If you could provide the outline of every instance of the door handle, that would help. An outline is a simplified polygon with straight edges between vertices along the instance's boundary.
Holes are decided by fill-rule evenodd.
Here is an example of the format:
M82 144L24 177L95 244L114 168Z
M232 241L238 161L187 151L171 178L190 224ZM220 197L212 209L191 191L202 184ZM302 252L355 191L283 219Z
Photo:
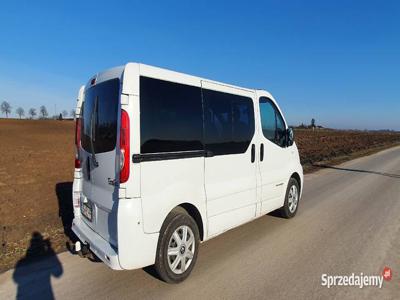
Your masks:
M255 161L255 144L252 144L251 153L251 163L254 163Z
M261 143L260 148L260 161L263 161L264 157L264 145L265 144Z

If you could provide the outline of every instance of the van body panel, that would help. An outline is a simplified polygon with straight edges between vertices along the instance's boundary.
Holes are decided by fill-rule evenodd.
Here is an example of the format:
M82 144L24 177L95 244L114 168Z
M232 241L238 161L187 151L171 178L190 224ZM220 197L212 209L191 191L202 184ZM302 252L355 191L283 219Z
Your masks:
M140 114L139 91L140 64L136 63L127 63L122 74L121 99L121 108L127 112L130 120L130 155L140 154ZM124 183L120 184L120 188L124 189L124 194L119 196L123 198L136 198L140 197L141 185L140 187L141 179L140 164L132 165L132 161L130 161L131 166L129 179Z
M118 216L118 248L119 262L122 269L135 269L154 264L155 261L157 245L159 233L158 232L151 234L145 234L143 230L143 226L142 203L140 198L133 199L119 199Z
M141 162L141 194L144 224L144 231L147 233L159 232L164 221L169 212L175 207L184 203L191 203L198 209L202 216L206 216L205 211L204 172L203 173L204 163L204 157L188 158L159 161ZM207 221L203 220L204 225Z
M213 229L209 233L208 239L216 236L226 231L236 227L247 222L254 219L255 217L254 213L255 209L255 205L252 204L248 206L242 207L239 209L235 209L229 212L225 212L215 216L209 218L209 227Z
M122 75L122 89L121 93L123 94L130 95L136 95L136 97L139 93L139 82L140 64L136 63L129 63L124 66L124 69Z
M83 102L84 96L85 86L81 86L78 93L76 109L75 110L75 119L80 117L81 111L81 107Z
M143 76L163 80L177 83L181 83L187 85L198 87L202 87L201 86L200 78L190 75L169 70L148 65L140 64L140 75Z

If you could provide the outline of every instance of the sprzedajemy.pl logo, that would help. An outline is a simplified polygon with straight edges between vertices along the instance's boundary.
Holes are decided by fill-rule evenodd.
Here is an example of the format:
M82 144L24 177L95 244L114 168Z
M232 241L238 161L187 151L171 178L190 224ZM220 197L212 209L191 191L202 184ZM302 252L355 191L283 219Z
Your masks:
M392 278L392 271L389 267L385 267L381 275L366 275L362 273L358 274L353 273L350 275L329 275L325 273L321 275L321 285L330 288L334 286L355 286L360 288L360 289L366 286L372 286L382 288L383 281L390 281Z

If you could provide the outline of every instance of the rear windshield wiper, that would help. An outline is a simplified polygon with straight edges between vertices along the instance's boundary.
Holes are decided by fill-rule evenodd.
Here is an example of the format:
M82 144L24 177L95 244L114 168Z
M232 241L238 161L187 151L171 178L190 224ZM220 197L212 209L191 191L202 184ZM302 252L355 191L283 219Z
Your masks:
M91 150L93 165L96 167L98 167L98 161L97 161L94 147L94 143L95 139L96 131L97 115L98 97L96 97L95 102L94 109L92 113L91 120L91 135L90 142Z

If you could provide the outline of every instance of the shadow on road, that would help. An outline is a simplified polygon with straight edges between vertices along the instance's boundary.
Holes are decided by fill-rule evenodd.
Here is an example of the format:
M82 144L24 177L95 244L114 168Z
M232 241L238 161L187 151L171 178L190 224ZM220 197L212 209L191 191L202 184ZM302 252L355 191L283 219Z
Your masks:
M41 299L54 299L51 283L51 276L60 277L63 273L63 269L61 264L52 248L51 243L49 239L44 239L40 232L33 232L29 247L24 258L20 259L17 263L13 275L13 279L17 285L17 295L16 299L31 299L35 298L35 293L39 294ZM29 265L28 267L27 263L38 257L46 257L46 265L35 271L35 266Z
M282 219L287 219L283 217L281 212L278 208L277 210L275 210L267 214L269 216Z
M393 174L375 171L367 170L354 169L337 167L333 166L317 164L313 164L312 166L320 168L325 168L343 171L354 172L364 173L368 173L378 175L394 178L399 178L400 180L400 174Z
M154 265L150 265L152 266L149 266L142 268L143 271L154 278L155 279L159 280L160 282L164 282L159 275L156 270Z
M57 196L59 209L59 217L61 218L64 230L64 234L74 243L77 239L76 235L73 232L71 228L72 225L72 221L74 217L73 209L72 194L72 182L60 182L62 183L57 183L55 187L55 191ZM67 242L67 248L71 250L69 245Z

